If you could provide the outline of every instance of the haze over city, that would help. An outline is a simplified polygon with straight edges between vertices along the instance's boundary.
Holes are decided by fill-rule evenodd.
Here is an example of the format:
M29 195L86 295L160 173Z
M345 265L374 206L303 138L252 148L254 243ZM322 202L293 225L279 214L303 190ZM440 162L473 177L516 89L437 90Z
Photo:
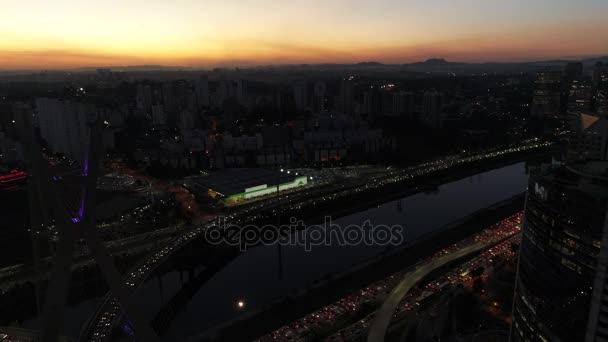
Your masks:
M608 2L601 0L568 1L564 0L507 1L489 0L376 1L346 0L313 1L237 0L178 1L142 0L117 1L23 0L3 5L0 23L0 69L43 69L150 64L195 67L232 66L301 63L349 63L373 60L388 63L412 62L434 57L463 62L518 61L599 56L608 53L608 22L605 18L608 8Z
M0 342L318 342L608 342L608 11L607 0L0 0L0 179Z

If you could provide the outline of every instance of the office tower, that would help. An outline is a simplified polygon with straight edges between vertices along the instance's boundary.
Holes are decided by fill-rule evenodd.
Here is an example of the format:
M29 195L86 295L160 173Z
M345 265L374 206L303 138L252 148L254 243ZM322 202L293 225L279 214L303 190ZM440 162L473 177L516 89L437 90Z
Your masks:
M294 88L294 100L296 109L300 111L305 111L305 110L309 109L308 98L308 91L307 84L304 82L300 82L302 83L297 83Z
M45 98L37 98L36 104L41 136L45 139L50 149L57 153L63 153L69 158L80 161L85 161L89 135L88 123L92 121L98 113L96 108L92 105L80 103L75 103L65 100Z
M210 98L209 83L207 75L202 75L196 83L195 87L197 103L199 108L209 107L210 103Z
M320 112L325 110L326 83L319 81L314 84L312 108L314 112Z
M433 90L425 91L423 98L421 121L424 125L430 128L441 128L443 125L443 114L444 98L443 94L434 89Z
M594 69L593 75L593 79L594 109L597 114L601 116L608 117L608 63L604 63L598 62Z
M532 116L546 118L560 118L561 86L562 72L557 70L553 71L549 70L547 71L538 72L536 76L534 94L532 102L531 113Z
M598 255L606 253L606 248L602 241L606 241L605 223L608 200L608 161L586 161L553 168L530 178L526 203L514 301L511 341L554 342L584 341L588 325L593 325L593 319L589 321L590 313L597 312L597 303L592 304L592 293L604 290L604 283L599 287L595 285L597 277L605 277L605 273L598 267ZM604 337L587 341L605 341Z
M570 83L570 87L568 97L567 113L570 116L574 114L589 113L591 109L592 89L592 85L590 80L582 77L574 78Z
M566 123L570 120L571 108L572 103L571 98L573 87L577 82L579 86L583 80L583 64L579 62L569 62L564 68L562 77L561 88L560 109L560 113L563 117L563 122Z
M601 248L596 268L596 277L593 286L591 305L588 321L587 330L585 338L585 342L600 342L608 340L608 249L604 246L608 246L608 212L607 210L604 226L604 232L601 244L605 247Z
M574 124L569 139L567 154L568 161L581 160L608 160L608 118L587 114L577 114L573 122Z
M411 119L413 118L414 102L414 95L410 92L401 91L392 94L392 115L406 118Z
M597 62L593 70L593 86L598 90L608 90L608 63Z

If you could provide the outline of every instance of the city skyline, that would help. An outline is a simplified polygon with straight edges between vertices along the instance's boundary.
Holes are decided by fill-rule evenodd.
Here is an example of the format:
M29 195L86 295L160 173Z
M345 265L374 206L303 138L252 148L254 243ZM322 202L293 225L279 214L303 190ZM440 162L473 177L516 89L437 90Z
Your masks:
M0 69L55 69L98 66L137 65L169 65L189 67L244 66L272 64L323 63L352 63L371 60L388 63L406 63L439 56L451 61L472 62L515 62L548 59L600 56L608 53L608 25L600 16L608 10L608 3L598 0L588 0L580 2L539 0L532 3L519 0L510 2L467 0L457 5L445 0L423 2L383 0L374 2L333 0L319 6L315 3L280 2L272 0L243 1L198 1L184 0L175 5L159 1L108 1L101 3L78 2L63 0L47 3L35 0L25 0L4 9L5 17L0 24Z
M608 342L608 20L607 0L55 0L4 0L0 29L0 341L42 342L201 341L312 342L383 341Z

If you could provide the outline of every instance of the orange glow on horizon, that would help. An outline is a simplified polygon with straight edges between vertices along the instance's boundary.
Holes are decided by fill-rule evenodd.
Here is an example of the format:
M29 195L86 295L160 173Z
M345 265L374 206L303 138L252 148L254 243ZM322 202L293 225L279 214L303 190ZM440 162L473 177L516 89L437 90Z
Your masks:
M437 0L430 4L410 1L380 0L373 3L361 0L327 0L322 3L312 0L305 2L266 0L176 0L174 4L158 0L107 0L99 4L86 1L60 0L22 0L14 5L8 6L0 23L0 69L39 68L45 69L100 66L149 65L165 65L195 67L305 63L346 63L372 60L389 63L403 63L439 57L454 61L514 61L608 54L608 23L600 10L608 9L608 3L602 0L581 0L589 6L564 0L539 0L539 4L516 0L506 3L496 0L464 0L457 5L447 0ZM572 6L581 11L572 12Z

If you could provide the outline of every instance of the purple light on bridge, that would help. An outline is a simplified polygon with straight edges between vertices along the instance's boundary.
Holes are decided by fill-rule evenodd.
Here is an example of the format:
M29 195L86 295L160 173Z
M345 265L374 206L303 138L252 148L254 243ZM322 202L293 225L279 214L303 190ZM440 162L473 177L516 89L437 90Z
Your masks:
M89 167L88 163L88 159L87 158L84 162L84 166L82 174L83 176L87 176L88 174L88 167Z
M129 323L125 323L122 328L125 333L131 336L134 336L134 333Z

